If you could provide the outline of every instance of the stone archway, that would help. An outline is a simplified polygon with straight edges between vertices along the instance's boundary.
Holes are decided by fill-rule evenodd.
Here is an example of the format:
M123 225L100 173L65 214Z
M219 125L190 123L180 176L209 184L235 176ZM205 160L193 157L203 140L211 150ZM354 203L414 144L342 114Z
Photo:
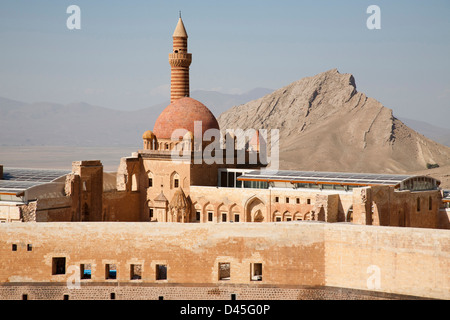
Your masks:
M249 222L262 222L267 221L266 216L266 210L265 205L263 201L256 197L255 197L248 201L248 202L245 209L246 209L246 221Z

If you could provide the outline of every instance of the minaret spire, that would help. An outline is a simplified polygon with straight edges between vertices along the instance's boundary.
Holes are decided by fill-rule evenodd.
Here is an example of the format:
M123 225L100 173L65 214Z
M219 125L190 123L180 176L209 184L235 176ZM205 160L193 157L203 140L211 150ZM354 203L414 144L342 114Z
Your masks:
M188 51L187 42L188 36L181 17L181 10L179 13L179 19L173 35L173 52L169 54L169 62L171 66L171 103L176 100L185 97L189 97L190 93L189 84L189 69L192 59L192 55Z

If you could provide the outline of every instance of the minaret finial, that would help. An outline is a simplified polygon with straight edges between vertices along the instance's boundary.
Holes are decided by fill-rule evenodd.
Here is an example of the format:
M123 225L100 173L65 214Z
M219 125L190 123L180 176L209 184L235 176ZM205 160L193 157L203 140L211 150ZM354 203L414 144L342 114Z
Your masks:
M179 12L179 17L181 20L181 9Z

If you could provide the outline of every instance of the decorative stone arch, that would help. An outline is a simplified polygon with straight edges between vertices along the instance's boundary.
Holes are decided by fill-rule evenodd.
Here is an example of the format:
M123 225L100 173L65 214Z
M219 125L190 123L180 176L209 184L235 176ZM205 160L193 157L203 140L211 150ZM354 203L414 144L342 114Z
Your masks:
M151 170L148 170L146 173L148 179L147 182L147 187L151 187L155 186L155 183L154 176Z
M277 211L276 210L273 214L272 221L276 222L279 221L283 221L283 218L281 212Z
M242 216L243 211L241 207L241 206L237 205L239 204L234 203L230 205L228 209L230 220L235 221L235 216L238 215L239 215L239 220L240 222L243 217L243 214Z
M294 212L293 220L298 221L304 220L303 219L303 217L300 212L296 212L295 214Z
M226 222L230 221L230 216L229 211L226 205L222 202L217 207L216 214L217 218L217 222L222 222L222 214L225 213L226 213Z
M170 188L172 189L176 189L180 187L181 186L181 182L180 175L175 171L173 171L170 176ZM178 180L178 182L175 181Z
M306 214L305 212L304 219L302 220L309 221L313 218L312 217L311 213L309 210Z
M201 213L200 214L200 216L198 222L204 222L203 217L203 206L199 203L197 201L192 204L192 209L194 214L191 216L193 216L191 220L191 221L196 222L197 222L197 212Z
M214 212L215 214L214 206L211 202L207 201L203 206L204 220L204 222L213 222L214 220ZM212 212L212 221L209 220L209 212Z
M246 222L259 222L268 221L267 217L266 216L266 208L265 204L261 199L256 196L249 198L246 203L245 208L245 213Z
M289 211L285 211L283 214L283 221L291 221L292 219L292 215Z

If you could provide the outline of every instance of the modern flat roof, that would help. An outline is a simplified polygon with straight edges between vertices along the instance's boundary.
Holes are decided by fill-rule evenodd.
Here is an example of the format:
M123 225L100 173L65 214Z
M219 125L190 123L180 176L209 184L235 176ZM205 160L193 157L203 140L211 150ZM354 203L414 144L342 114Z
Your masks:
M0 179L0 193L4 193L9 194L20 192L35 186L47 183L52 182L70 173L72 171L57 169L45 169L23 168L17 168L3 167L3 179Z
M402 182L412 178L420 177L413 175L376 174L370 173L355 173L333 172L300 171L277 171L255 170L244 174L237 179L241 181L256 181L279 182L302 183L325 184L354 185L365 185L363 186L380 185L397 186ZM426 177L432 179L434 178Z
M450 202L450 190L443 190L443 201L446 202Z

